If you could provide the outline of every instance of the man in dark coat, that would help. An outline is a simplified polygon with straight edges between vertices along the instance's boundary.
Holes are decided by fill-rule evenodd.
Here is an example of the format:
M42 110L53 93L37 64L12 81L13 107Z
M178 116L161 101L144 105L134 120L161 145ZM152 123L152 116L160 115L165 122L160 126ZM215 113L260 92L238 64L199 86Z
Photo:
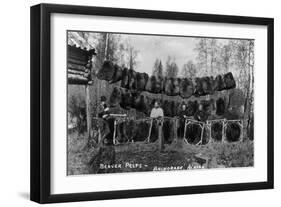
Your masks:
M101 96L100 100L101 102L99 106L98 107L97 112L99 120L99 143L103 144L105 141L107 144L108 140L107 139L110 134L110 129L108 121L109 115L109 108L106 103L106 99L107 100L105 96Z
M178 134L178 138L180 138L180 139L184 138L184 131L185 125L185 121L188 115L187 107L185 103L183 103L179 112L178 117L178 128L177 132Z

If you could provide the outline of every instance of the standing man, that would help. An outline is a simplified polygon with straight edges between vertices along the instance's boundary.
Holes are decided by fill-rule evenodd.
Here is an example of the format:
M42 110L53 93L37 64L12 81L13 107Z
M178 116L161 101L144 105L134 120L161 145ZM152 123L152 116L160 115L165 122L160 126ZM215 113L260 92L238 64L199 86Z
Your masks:
M162 134L162 127L164 114L163 110L160 106L158 101L156 100L155 100L153 109L151 110L150 117L153 118L153 121L151 126L149 135L149 139L152 139L152 141L157 141L155 140L159 139L160 149L161 151L164 147L164 142ZM152 131L157 133L152 133L158 135L155 137L150 137Z
M159 102L157 100L154 102L154 106L152 110L151 109L150 117L153 118L162 118L164 117L164 113L162 108L159 106Z
M106 99L107 100L105 96L101 96L100 100L101 102L98 108L97 112L99 120L99 138L98 142L102 144L104 143L102 142L106 142L105 138L110 134L110 130L109 125L107 119L109 116L109 108L106 103Z

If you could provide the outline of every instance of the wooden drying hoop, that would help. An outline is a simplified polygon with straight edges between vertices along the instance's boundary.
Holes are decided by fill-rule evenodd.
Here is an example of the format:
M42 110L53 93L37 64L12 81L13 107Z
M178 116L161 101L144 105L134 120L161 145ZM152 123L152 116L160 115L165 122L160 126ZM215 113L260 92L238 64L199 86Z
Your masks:
M210 134L209 132L209 139L208 143L205 144L213 143L214 142L214 138L212 136L212 124L215 123L222 122L222 141L225 140L224 135L225 135L224 131L225 123L226 119L217 119L213 120L207 120L206 125L206 126L209 130Z
M241 119L236 119L234 120L226 120L224 123L224 128L223 126L224 132L223 130L224 137L223 135L224 139L223 142L227 142L226 139L226 128L227 128L229 123L237 123L240 127L241 132L240 135L239 140L235 142L242 142L243 140L243 120Z
M205 123L200 121L193 120L193 119L186 118L185 122L184 135L183 139L185 143L186 142L187 144L191 144L187 141L186 137L186 133L187 127L189 124L196 124L200 126L201 130L201 134L200 141L194 145L198 145L202 144L203 136L205 125Z
M238 142L239 140L241 143L243 136L243 120L239 119L232 120L222 119L217 119L215 120L208 120L206 124L210 132L209 138L209 142L205 144L213 143L214 142L214 138L212 136L212 128L211 128L213 123L222 122L222 142L225 143L227 142L226 137L226 128L227 128L229 123L236 123L240 126L241 132Z
M223 143L227 142L226 137L226 127L227 129L229 123L236 123L240 126L241 132L239 139L240 143L243 139L243 120L240 119L232 120L221 119L209 120L206 123L192 119L188 118L185 118L184 135L183 139L185 143L190 144L187 140L186 138L187 126L191 124L196 124L200 126L201 130L201 136L199 142L194 145L201 145L203 140L204 128L206 127L210 130L209 140L207 144L212 143L214 142L214 138L212 136L212 128L211 128L213 123L222 122L223 126L222 127L222 141ZM150 118L136 119L131 117L121 116L117 116L114 121L114 125L113 142L114 145L120 144L120 143L116 138L117 125L121 123L125 122L129 120L133 120L137 122L149 122L150 126L149 125L149 130L148 137L143 141L146 143L150 143L151 133L154 119L155 120L156 120L158 124L158 130L159 134L158 139L162 137L162 129L165 118L174 121L174 127L175 133L174 140L177 140L177 125L178 117L172 117ZM101 134L99 129L99 131L99 143L100 141ZM162 139L160 143L161 143L164 142Z
M115 117L114 125L113 142L114 145L120 144L120 143L116 138L117 125L121 123L125 122L129 120L134 120L136 122L142 122L140 121L146 122L150 122L149 137L145 139L145 143L147 139L149 140L152 126L152 121L154 121L150 118L137 119L130 117L117 117L116 119Z

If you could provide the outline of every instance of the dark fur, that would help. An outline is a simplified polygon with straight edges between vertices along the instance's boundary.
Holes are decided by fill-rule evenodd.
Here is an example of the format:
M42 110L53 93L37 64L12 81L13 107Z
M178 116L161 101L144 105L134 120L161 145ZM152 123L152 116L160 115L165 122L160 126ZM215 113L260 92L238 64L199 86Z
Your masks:
M119 104L120 104L122 96L122 92L120 88L116 87L115 86L110 96L109 101L110 106L112 106L113 107L118 105Z
M145 89L145 87L147 83L149 76L145 73L137 73L136 78L136 89L140 91L144 91Z
M239 140L241 132L241 130L240 126L236 123L229 123L227 127L226 128L226 139L230 142L234 142Z
M214 90L216 91L220 91L224 90L225 86L223 79L221 75L220 75L216 76L216 77L214 81Z
M205 95L209 94L213 94L212 81L210 77L204 77L201 79L201 83L204 96Z
M170 117L172 117L172 112L173 114L172 110L171 104L172 106L172 104L173 103L167 100L165 100L163 106L164 115Z
M187 107L186 112L187 110L187 116L194 116L194 115L198 110L198 102L196 101L188 101Z
M224 114L225 112L225 103L223 99L224 98L219 98L216 102L216 114L220 116Z
M134 136L134 141L144 141L148 136L150 126L149 122L137 122L137 129L135 137Z
M174 124L173 120L168 119L164 119L163 126L163 131L164 143L170 144L173 140L174 136Z
M213 100L201 100L200 104L202 105L202 109L206 114L210 115L212 113L213 105Z
M202 132L201 127L197 124L189 124L186 129L186 137L185 137L190 144L195 144L199 142L201 138L201 134Z
M217 141L221 141L222 139L222 134L223 124L220 122L215 122L217 123L213 123L211 126L212 138L216 140Z
M143 113L146 113L147 109L146 103L145 102L144 95L142 95L138 96L135 100L135 101L134 105L135 109Z
M125 109L130 109L132 107L133 103L133 97L131 93L129 93L131 92L127 90L123 90L122 93L122 98L120 104L121 107Z
M127 88L130 89L136 89L137 83L136 76L137 78L137 72L132 69L130 69L128 73L128 84Z
M228 73L223 76L224 86L226 90L235 88L236 87L236 83L233 76L231 72Z
M115 83L121 80L122 80L122 76L123 72L122 68L115 64L114 67L115 72L114 73L112 80L111 79L110 83Z
M173 101L171 101L171 107L172 117L173 117L177 116L179 111L180 105L180 103Z
M181 97L183 98L187 98L191 97L194 91L194 89L192 81L186 78L183 78L180 83L180 90L179 92Z
M124 68L122 74L121 87L126 88L128 88L129 76L129 70L126 68Z
M151 97L147 96L145 98L146 109L146 113L145 114L149 116L152 108L153 108L153 99Z
M110 61L104 61L104 62L101 69L98 72L97 77L102 80L111 81L114 75L115 71L113 63Z
M202 82L201 78L195 78L195 82L194 95L196 96L200 96L204 95L203 86L202 87Z
M151 76L150 78L151 84L151 91L148 91L152 93L157 93L157 81L155 76Z

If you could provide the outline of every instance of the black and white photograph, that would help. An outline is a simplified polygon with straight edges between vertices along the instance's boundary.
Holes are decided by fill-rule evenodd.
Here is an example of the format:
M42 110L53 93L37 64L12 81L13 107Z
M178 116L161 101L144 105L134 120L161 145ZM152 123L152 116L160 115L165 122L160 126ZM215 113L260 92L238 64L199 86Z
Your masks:
M248 15L236 16L230 12L220 13L194 13L186 11L161 10L160 6L147 9L117 8L112 5L108 7L56 4L39 4L31 7L30 54L31 58L30 89L31 96L30 149L30 184L31 200L40 203L46 203L168 196L268 189L274 188L274 73L274 19ZM199 197L194 197L195 204L210 205L209 201L201 203ZM222 204L229 203L236 204L237 197L232 202L226 197ZM211 196L217 206L218 197ZM244 200L253 200L246 196Z
M220 168L247 168L255 166L254 159L254 119L255 93L254 89L255 77L255 39L246 39L200 36L181 36L156 34L120 33L93 31L68 30L66 46L67 54L67 118L67 176L114 173L148 172L191 170L210 170Z

